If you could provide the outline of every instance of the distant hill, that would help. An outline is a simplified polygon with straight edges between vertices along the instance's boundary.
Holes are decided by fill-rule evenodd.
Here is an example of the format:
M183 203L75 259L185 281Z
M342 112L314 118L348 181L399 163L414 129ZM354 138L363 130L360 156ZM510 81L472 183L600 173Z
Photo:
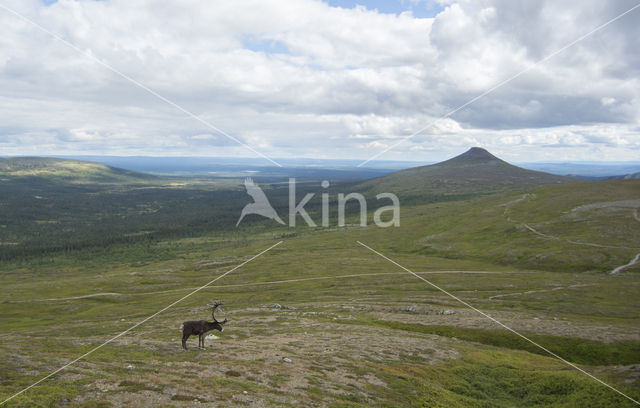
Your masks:
M473 147L466 152L451 159L439 163L407 169L361 183L359 187L365 191L378 192L391 192L407 196L416 196L426 194L451 195L461 195L510 191L536 186L573 182L579 181L575 178L524 169L510 164L496 157L483 148Z
M237 181L218 183L208 181L164 178L121 169L94 162L54 158L20 157L0 159L0 263L7 259L17 259L62 251L73 251L88 248L104 248L110 245L152 241L161 237L181 237L199 233L234 229L239 212L247 202L247 195L237 187Z
M67 159L36 157L13 157L0 159L0 180L9 177L39 177L74 183L120 183L129 184L147 182L156 179L155 176L108 166L101 163Z
M606 176L598 177L588 176L576 175L574 176L584 180L596 181L615 180L629 180L640 179L640 172L635 172L635 173L620 175ZM573 176L575 175L570 175Z

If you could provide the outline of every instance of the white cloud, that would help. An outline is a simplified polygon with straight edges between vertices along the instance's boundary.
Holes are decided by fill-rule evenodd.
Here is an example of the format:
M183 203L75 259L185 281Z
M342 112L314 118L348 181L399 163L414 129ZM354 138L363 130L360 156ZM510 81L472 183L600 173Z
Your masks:
M316 0L167 1L160 7L152 0L62 1L47 7L37 0L13 0L5 4L107 63L271 157L355 157L365 159L530 65L634 5L629 1L555 1L466 0L440 3L448 6L434 18L415 18L410 13L384 14L361 7L350 9L335 8ZM570 145L584 160L611 156L632 160L637 153L640 116L640 39L639 9L494 92L383 155L381 159L436 159L477 143L494 150L508 145L512 156L565 158L563 148ZM243 148L4 10L0 10L0 23L5 28L0 43L0 154L41 154L82 153L192 155L253 155Z

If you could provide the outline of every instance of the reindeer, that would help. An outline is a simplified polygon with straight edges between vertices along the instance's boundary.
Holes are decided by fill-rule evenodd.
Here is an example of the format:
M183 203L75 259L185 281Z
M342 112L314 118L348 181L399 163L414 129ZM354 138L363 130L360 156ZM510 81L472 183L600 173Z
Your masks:
M223 326L227 321L226 317L222 322L217 321L214 314L216 309L224 303L221 302L215 302L212 306L212 314L213 322L209 322L205 320L193 321L185 321L182 325L183 336L182 339L182 346L184 350L187 350L186 341L191 335L199 335L199 341L198 348L204 350L204 337L206 333L214 329L219 330L221 333L223 330Z

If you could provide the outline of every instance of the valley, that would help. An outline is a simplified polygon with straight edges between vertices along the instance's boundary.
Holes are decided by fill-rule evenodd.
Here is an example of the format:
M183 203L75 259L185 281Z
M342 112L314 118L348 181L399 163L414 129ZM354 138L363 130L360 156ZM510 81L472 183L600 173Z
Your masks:
M243 177L218 179L148 176L105 169L63 172L2 169L0 272L3 281L1 333L0 392L3 400L86 353L86 357L5 403L11 407L52 406L114 407L137 406L274 406L389 407L634 406L640 395L639 264L628 264L640 251L640 224L637 220L639 180L584 181L518 169L474 149L470 154L440 164L403 171L362 182L332 182L331 193L357 191L369 197L383 191L397 192L402 204L399 228L359 227L357 206L347 206L347 227L290 227L253 215L235 229L241 208L250 200L242 188ZM208 317L206 305L215 299L225 303L219 316L230 319L216 340L206 340L206 350L198 350L192 337L186 352L180 348L180 323ZM256 178L278 213L285 214L288 204L284 180ZM607 387L439 290L433 284L615 388ZM305 179L298 188L298 196L319 191L319 179ZM315 220L322 210L318 197L306 207ZM162 309L218 277L214 283L167 309ZM388 258L398 265L365 248L358 241ZM376 208L367 209L370 222Z

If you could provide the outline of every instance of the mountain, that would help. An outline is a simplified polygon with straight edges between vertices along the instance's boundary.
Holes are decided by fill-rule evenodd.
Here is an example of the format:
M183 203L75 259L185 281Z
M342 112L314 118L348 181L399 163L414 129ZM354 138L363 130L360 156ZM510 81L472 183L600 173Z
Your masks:
M395 172L385 176L369 180L359 185L361 189L374 193L385 192L391 192L406 196L417 196L426 194L445 195L462 195L511 191L537 186L579 181L572 177L560 176L547 173L524 169L510 164L496 157L483 148L473 147L464 153L451 159L436 164L417 167Z
M28 177L45 178L54 181L62 181L72 183L102 183L135 184L156 179L155 176L108 166L101 163L67 159L36 157L13 157L11 158L0 158L0 181L5 181L11 178L23 178Z

